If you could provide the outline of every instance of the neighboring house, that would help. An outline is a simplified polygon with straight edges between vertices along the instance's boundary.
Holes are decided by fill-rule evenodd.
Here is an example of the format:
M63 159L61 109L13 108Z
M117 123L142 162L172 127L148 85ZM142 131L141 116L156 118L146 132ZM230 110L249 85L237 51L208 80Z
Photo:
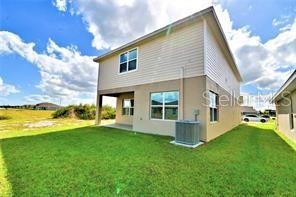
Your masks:
M277 121L277 127L279 131L284 133L286 136L295 141L296 141L296 128L295 130L296 122L296 69L284 84L272 98L272 102L275 103L276 107Z
M56 110L62 107L58 105L52 103L44 102L45 103L40 103L35 105L35 109L46 110Z
M241 115L252 114L257 114L258 112L251 106L241 106L240 111L241 111Z
M153 32L109 52L94 59L99 65L99 71L97 95L97 124L100 124L102 103L102 96L110 96L117 97L116 118L116 123L131 125L132 130L155 134L174 136L175 128L175 120L194 120L196 116L200 122L201 130L201 137L202 141L208 141L228 131L240 123L240 110L239 101L241 77L213 7L210 7ZM225 102L219 105L220 98ZM226 96L229 100L225 101Z

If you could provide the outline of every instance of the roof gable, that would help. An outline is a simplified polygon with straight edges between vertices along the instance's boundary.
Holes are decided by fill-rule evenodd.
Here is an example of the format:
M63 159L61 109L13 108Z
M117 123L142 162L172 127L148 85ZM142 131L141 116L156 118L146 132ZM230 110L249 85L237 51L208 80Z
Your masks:
M106 53L93 59L93 61L98 62L115 54L123 51L130 47L134 47L147 40L157 36L165 32L166 32L172 28L178 27L184 25L186 25L191 22L197 19L210 17L213 19L214 23L213 23L217 28L225 46L227 52L230 58L231 62L231 68L233 71L238 80L238 81L242 81L242 78L238 69L233 55L231 51L220 23L216 14L213 6L212 6L205 9L195 13L189 16L172 23L164 27L152 32L137 39L121 46Z

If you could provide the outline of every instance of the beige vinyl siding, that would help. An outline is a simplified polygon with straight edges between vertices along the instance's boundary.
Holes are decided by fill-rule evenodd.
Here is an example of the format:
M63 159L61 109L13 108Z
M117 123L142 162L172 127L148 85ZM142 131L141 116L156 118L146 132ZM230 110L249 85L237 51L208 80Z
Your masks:
M157 82L171 80L180 78L180 67L184 67L184 77L186 78L196 76L204 75L203 56L203 25L202 21L197 21L194 23L186 26L180 29L169 32L167 34L149 41L138 46L138 68L136 71L122 74L118 74L119 60L118 53L100 62L99 86L99 90L109 89Z
M223 88L229 93L234 96L237 97L240 95L240 86L239 82L236 78L235 75L227 61L226 57L223 53L221 47L219 46L217 38L213 35L213 33L210 28L206 26L205 36L206 42L205 48L206 58L206 65L205 72L208 77L218 84Z

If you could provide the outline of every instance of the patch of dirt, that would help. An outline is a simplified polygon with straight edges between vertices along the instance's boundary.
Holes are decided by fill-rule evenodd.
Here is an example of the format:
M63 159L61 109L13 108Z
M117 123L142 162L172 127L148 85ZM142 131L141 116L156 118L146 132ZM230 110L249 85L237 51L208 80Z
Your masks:
M35 128L44 127L53 126L55 123L52 121L38 121L40 122L28 123L24 124L25 127L31 128Z

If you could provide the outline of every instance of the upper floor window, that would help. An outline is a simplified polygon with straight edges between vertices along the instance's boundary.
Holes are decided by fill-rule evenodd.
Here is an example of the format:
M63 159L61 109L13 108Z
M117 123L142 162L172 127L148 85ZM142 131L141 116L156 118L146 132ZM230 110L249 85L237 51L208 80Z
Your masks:
M137 49L133 49L133 50L128 51L124 53L120 54L120 65L119 72L122 73L132 71L137 69L138 59L138 51Z

